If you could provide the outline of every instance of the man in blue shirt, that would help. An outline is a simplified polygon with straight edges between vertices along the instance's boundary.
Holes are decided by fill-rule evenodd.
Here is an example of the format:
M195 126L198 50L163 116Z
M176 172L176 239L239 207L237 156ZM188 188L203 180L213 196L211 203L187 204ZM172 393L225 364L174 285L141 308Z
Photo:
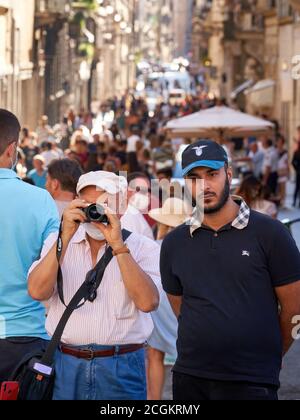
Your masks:
M30 267L39 257L44 243L50 234L57 231L59 227L58 213L54 202L47 192L22 182L14 171L17 160L17 148L19 137L20 125L16 117L8 111L0 109L0 195L1 199L0 214L0 242L1 246L0 257L0 383L7 380L15 368L27 353L37 350L45 346L48 337L45 330L45 310L43 305L32 300L27 293L27 274Z
M28 178L32 179L35 185L36 186L43 189L46 189L47 175L47 171L45 168L45 159L40 155L36 155L33 159L33 161L34 169L28 173Z

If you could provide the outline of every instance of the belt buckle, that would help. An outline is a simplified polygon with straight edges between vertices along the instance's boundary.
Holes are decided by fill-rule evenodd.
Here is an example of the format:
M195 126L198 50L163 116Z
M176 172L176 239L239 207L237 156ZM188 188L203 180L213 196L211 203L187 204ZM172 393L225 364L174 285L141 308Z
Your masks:
M84 349L86 350L82 350L83 353L87 355L87 357L85 357L86 360L91 361L95 359L95 356L94 351L89 349Z

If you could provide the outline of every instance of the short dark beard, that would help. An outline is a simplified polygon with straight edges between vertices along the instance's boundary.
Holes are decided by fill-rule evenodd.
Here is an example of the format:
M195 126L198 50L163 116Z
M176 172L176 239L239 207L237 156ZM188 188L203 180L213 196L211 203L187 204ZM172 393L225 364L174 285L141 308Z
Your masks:
M214 214L220 212L227 203L230 197L230 183L228 177L226 177L225 185L223 190L219 201L214 207L208 208L204 208L204 213L205 215L209 215Z

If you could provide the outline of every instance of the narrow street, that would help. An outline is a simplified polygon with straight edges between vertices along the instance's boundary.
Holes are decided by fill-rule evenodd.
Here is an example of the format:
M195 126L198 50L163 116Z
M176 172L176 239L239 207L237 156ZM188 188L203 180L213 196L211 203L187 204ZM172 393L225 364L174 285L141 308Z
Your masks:
M201 396L208 400L278 400L275 388L264 384L277 384L281 368L279 400L300 400L300 337L281 363L282 348L289 348L291 325L296 338L300 307L300 0L0 0L0 400L86 400L90 401L196 400ZM172 367L178 352L180 365L192 375L181 375L172 391ZM20 365L27 378L14 374ZM209 384L196 376L201 374L211 379ZM282 309L279 318L276 296Z

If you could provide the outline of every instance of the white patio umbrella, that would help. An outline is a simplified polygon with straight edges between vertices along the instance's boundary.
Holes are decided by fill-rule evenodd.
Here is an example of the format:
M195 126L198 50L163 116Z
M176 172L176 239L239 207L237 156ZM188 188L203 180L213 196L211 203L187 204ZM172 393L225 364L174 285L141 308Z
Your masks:
M188 116L170 121L167 125L167 129L170 133L172 137L177 137L192 138L196 137L209 138L230 137L241 137L251 135L261 135L275 128L274 124L266 120L244 113L232 109L224 106L218 106L195 113Z

